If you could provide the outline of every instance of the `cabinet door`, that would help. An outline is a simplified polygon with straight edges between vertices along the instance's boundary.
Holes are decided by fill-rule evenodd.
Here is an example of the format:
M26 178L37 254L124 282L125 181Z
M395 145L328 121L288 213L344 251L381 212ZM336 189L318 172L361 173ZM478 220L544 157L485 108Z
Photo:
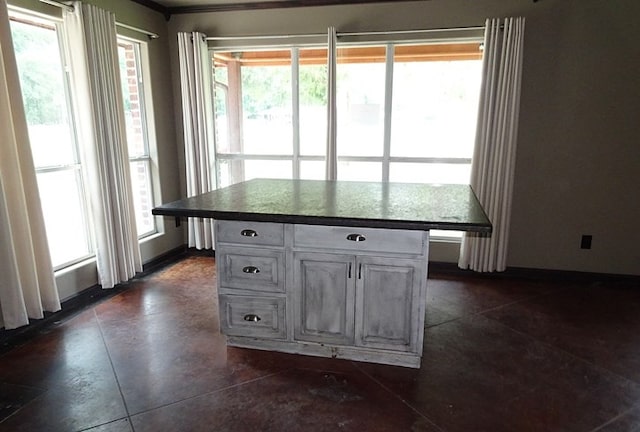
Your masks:
M339 344L352 344L354 336L355 266L355 258L351 255L328 254L318 253L294 253L294 305L295 310L294 335L297 340Z
M372 257L362 257L358 259L357 266L356 345L365 347L403 351L415 352L419 336L420 327L423 322L420 318L420 289L423 276L422 263L416 260Z

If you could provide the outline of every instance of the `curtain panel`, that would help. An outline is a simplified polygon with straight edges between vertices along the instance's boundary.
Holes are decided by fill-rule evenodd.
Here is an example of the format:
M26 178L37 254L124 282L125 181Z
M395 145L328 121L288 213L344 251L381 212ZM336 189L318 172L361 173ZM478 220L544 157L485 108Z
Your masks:
M212 191L216 188L216 183L213 146L214 138L213 90L211 79L211 63L204 34L197 32L178 32L178 41L181 95L183 118L183 135L184 141L187 190L188 197ZM188 246L200 249L212 249L214 242L213 221L208 218L188 218Z
M0 0L0 327L11 329L28 324L30 319L44 318L44 311L54 312L61 309L51 261L29 139L16 62L5 0Z
M131 181L126 136L123 101L119 72L115 18L114 14L91 5L73 1L73 11L63 11L67 52L71 69L71 76L76 90L73 96L83 161L89 185L90 206L93 220L99 281L103 288L111 288L134 277L142 268L131 188Z
M521 18L492 19L486 20L483 63L483 72L477 128L471 175L471 185L494 227L490 238L466 233L463 237L458 267L483 272L504 271L506 267L512 200L519 111L525 18Z

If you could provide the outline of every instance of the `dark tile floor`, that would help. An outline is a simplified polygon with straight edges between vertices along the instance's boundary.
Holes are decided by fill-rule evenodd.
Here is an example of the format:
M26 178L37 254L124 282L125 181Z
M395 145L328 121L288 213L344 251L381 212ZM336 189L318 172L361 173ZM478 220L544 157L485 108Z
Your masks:
M213 257L189 257L158 272L131 283L128 290L86 309L0 357L0 431L284 431L640 431L640 287L636 282L612 283L548 283L470 275L465 277L432 272L428 285L428 306L423 363L419 370L338 360L307 357L226 347L219 330L215 294L215 270Z

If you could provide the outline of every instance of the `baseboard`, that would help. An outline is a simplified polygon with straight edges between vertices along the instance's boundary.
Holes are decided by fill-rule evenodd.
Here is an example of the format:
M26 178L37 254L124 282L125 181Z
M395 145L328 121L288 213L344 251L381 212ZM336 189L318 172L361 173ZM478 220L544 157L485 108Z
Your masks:
M491 272L483 273L459 268L456 263L442 262L429 262L429 272L433 273L448 274L467 277L475 277L531 280L547 282L598 282L609 283L613 282L620 283L640 283L640 276L636 275L626 275L603 273L573 271L541 269L520 267L508 267L504 272Z
M189 254L188 249L186 245L182 245L178 247L170 250L154 258L143 265L143 270L142 274L135 275L136 277L145 276L158 270L168 265Z
M187 250L187 254L190 256L208 256L215 257L215 250L213 249L198 249L191 247L189 247L185 250Z

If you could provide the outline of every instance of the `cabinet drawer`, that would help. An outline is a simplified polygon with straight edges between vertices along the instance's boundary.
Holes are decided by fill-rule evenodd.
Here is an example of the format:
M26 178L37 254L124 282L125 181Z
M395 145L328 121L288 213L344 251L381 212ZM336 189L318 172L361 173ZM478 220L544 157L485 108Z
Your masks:
M286 337L285 316L285 298L253 297L221 294L219 298L220 304L220 320L222 332L228 335L282 339Z
M216 238L218 242L272 246L284 246L284 225L279 223L252 222L220 220L216 222Z
M321 248L357 251L371 251L396 253L423 254L423 247L427 234L422 231L385 229L312 225L304 225L296 224L294 228L294 245L298 248Z
M284 252L276 250L254 248L232 247L227 246L218 248L216 255L217 269L221 287L273 292L284 292L284 280L285 276L284 259Z

